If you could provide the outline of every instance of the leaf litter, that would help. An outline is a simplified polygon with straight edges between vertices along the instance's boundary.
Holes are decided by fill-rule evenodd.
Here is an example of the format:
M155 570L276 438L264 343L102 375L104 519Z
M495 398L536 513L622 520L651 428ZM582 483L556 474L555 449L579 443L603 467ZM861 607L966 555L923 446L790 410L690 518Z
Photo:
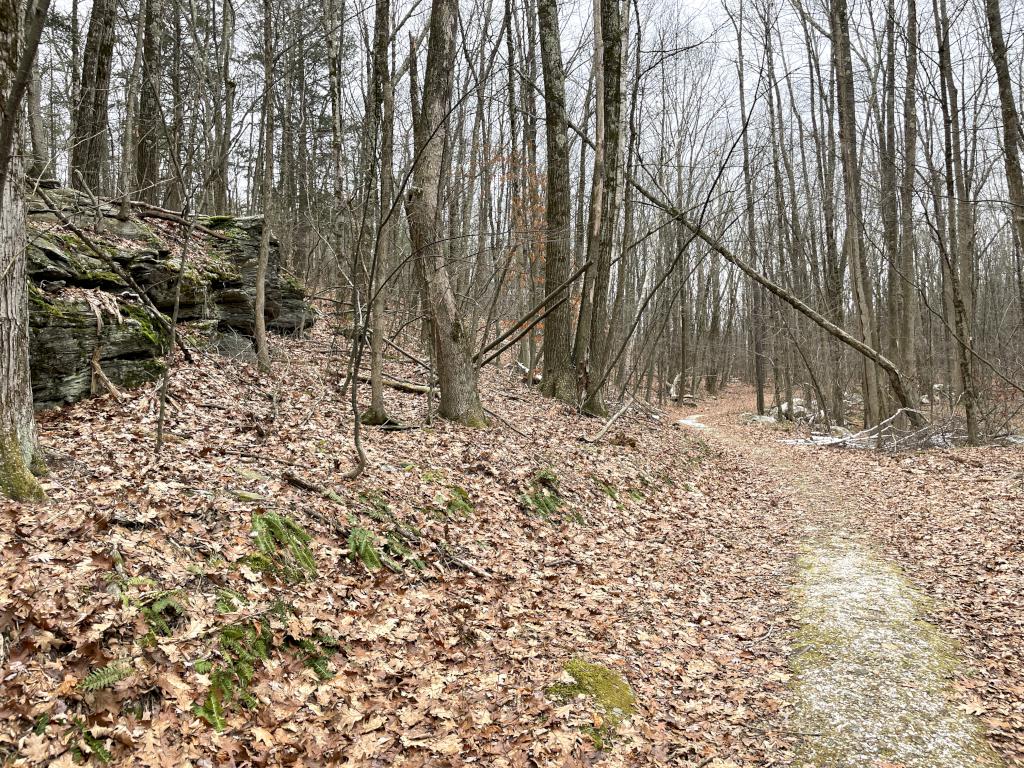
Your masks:
M151 388L85 402L40 415L41 440L50 458L49 501L37 507L5 504L0 529L0 759L12 765L138 765L560 766L587 765L744 766L786 764L794 744L784 727L791 572L795 538L776 491L749 474L739 459L663 419L628 414L598 444L585 441L594 424L493 369L483 372L483 396L498 418L489 429L468 429L441 422L408 431L363 430L369 468L356 482L343 479L351 460L352 419L341 383L345 366L330 337L320 331L303 340L276 340L273 380L240 362L205 353L174 369L164 454L154 459L157 395ZM629 686L634 712L615 711L614 738L594 740L609 714L593 696L549 696L574 660L606 670ZM387 390L387 409L405 424L422 422L425 397ZM388 375L414 381L418 372L391 360ZM288 482L289 472L327 495Z

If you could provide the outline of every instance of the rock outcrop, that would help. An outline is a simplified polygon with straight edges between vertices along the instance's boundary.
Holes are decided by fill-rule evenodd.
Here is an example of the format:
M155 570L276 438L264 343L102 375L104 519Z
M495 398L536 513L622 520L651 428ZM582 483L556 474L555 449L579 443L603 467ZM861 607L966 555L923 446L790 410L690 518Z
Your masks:
M172 315L185 226L133 216L121 221L116 205L95 202L72 190L50 190L47 194L65 218L81 229L106 258L101 258L61 222L61 217L42 200L28 201L28 269L30 280L31 362L34 400L38 408L72 402L104 389L104 377L117 387L132 387L160 376L170 334L114 266L119 267L166 317ZM263 218L208 217L198 220L207 231L194 233L182 276L178 317L180 322L201 321L207 330L249 336L253 333L256 268ZM269 331L292 334L312 325L317 314L306 298L302 284L282 268L278 244L272 240L267 278L266 322Z

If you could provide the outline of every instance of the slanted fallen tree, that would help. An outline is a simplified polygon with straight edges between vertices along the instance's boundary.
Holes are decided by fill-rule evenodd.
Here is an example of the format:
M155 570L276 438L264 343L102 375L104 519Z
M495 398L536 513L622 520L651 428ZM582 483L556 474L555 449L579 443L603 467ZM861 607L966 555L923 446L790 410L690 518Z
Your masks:
M735 266L757 283L802 314L838 340L872 361L885 371L889 379L893 393L913 426L920 428L927 426L927 419L917 410L911 383L890 359L828 319L820 313L748 264L698 224L693 222L683 211L654 192L630 174L628 179L631 185L654 205L669 215L707 245L710 249Z
M928 421L917 408L912 384L892 360L830 320L799 298L767 277L738 256L702 226L692 220L685 212L637 178L636 174L627 170L624 178L637 192L704 243L714 252L738 268L751 279L813 322L833 337L875 363L887 374L893 394L913 426L920 429L928 426ZM579 126L567 118L566 123L591 149L595 148L594 141ZM644 167L641 160L639 167Z

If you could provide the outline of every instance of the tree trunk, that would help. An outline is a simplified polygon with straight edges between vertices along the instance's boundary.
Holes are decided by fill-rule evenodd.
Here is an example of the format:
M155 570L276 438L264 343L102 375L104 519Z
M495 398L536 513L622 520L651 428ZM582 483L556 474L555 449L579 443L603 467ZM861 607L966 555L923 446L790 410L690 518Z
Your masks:
M900 192L900 223L899 274L900 288L896 307L899 332L897 338L898 355L896 362L902 366L905 374L912 379L916 374L915 332L916 318L915 293L915 249L913 199L918 130L917 125L916 86L919 41L918 36L916 0L907 0L907 37L906 76L904 98L904 166Z
M37 448L29 368L28 303L25 251L25 217L22 193L23 180L20 159L15 155L9 161L0 183L0 493L18 501L42 499L43 492L30 470L37 453ZM21 25L22 18L17 0L0 0L0 103L6 105L15 85L15 76L19 61ZM12 143L16 141L19 110L1 116L0 136L10 136ZM0 147L0 155L7 154Z
M263 209L263 225L258 256L254 308L254 334L259 369L264 372L270 372L270 361L265 321L266 285L266 275L268 267L271 223L270 216L273 199L274 113L273 93L274 75L272 67L273 61L273 0L264 0L263 40L264 90L263 117L263 163L261 187L261 197Z
M384 328L383 319L384 306L381 275L386 275L383 256L387 255L393 192L391 183L392 139L383 135L383 129L393 130L391 113L385 121L383 114L385 103L391 97L384 92L389 89L388 52L390 36L391 7L390 0L377 0L374 24L374 44L368 108L364 136L364 154L367 177L364 192L364 205L368 216L376 212L377 218L371 261L367 270L366 288L370 313L371 375L371 408L360 417L365 424L385 424L390 420L383 399L383 368L382 364ZM374 206L375 198L378 176L380 195ZM377 149L379 145L380 160L378 167ZM387 110L393 113L393 106L389 104ZM378 146L378 133L382 138Z
M147 0L141 0L136 27L136 36L134 53L126 87L125 119L123 135L120 174L119 172L120 216L123 220L128 218L132 183L135 178L132 167L133 147L135 140L135 123L139 98L141 70L144 49L145 23Z
M135 168L135 182L140 199L154 205L160 203L159 186L159 149L163 128L159 102L160 76L160 50L162 43L162 11L161 0L145 0L146 11L144 16L145 34L143 45L142 72Z
M1004 162L1008 189L1010 216L1018 252L1018 268L1021 262L1020 254L1024 246L1024 178L1021 167L1018 144L1021 127L1008 61L1006 44L1003 34L1000 0L986 0L986 12L994 66L996 71L1002 120ZM1019 294L1021 317L1024 321L1024 282L1021 282Z
M431 8L428 49L422 98L414 124L416 151L413 188L406 199L413 256L420 268L432 327L431 331L440 389L440 416L470 426L485 426L486 422L478 391L476 370L472 360L473 335L465 329L456 301L444 255L440 201L443 197L443 164L452 88L454 64L457 0L434 0ZM411 71L415 100L415 67Z
M622 120L622 27L619 0L597 0L600 7L600 43L601 47L604 138L601 208L595 263L589 343L588 378L584 409L589 413L600 416L607 415L603 398L603 386L608 344L609 316L608 298L612 257L617 217L617 192L619 173Z
M70 166L72 170L72 185L79 189L87 189L97 195L105 194L109 164L108 105L115 26L116 0L97 0L93 3L83 62L80 99L75 120L75 133L72 139Z
M833 55L837 85L837 106L839 118L840 151L844 181L846 228L844 241L850 272L850 278L861 341L868 347L878 349L873 313L871 288L864 251L862 228L861 188L857 147L856 109L847 5L846 0L833 0L830 16L833 48ZM864 398L864 427L879 423L881 417L877 374L875 366L867 358L863 364Z
M546 234L544 283L547 296L568 279L570 270L570 162L565 109L565 88L557 0L537 0L545 96L547 167ZM576 383L571 357L571 311L567 301L554 310L545 321L543 340L544 372L542 386L543 393L573 404L576 399Z

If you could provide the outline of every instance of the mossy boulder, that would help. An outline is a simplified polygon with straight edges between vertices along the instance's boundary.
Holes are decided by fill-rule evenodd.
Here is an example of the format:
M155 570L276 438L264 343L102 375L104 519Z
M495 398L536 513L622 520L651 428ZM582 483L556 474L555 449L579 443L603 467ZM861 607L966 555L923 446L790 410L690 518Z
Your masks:
M635 697L627 681L619 674L604 666L579 659L574 659L565 664L564 671L572 681L557 683L548 687L547 694L556 701L569 702L581 696L588 698L595 710L594 724L586 729L597 747L602 750L611 743L620 725L636 712Z
M65 288L57 292L45 292L34 286L30 289L31 363L34 401L37 407L45 408L77 400L95 392L93 362L95 356L103 373L115 386L130 388L156 378L163 370L163 359L170 342L168 331L153 319L143 305L109 294L100 299L101 289Z
M118 218L118 207L109 203L96 203L74 190L57 189L47 192L60 214L86 233L103 258L61 223L61 217L41 200L28 200L28 239L26 255L30 282L31 360L34 398L38 408L79 400L93 392L95 381L92 361L96 355L103 374L118 387L132 387L156 378L164 368L162 360L170 341L168 332L129 283L133 282L167 318L174 308L177 278L181 274L178 316L180 322L203 322L236 339L253 335L256 271L263 218L208 217L199 222L220 234L220 238L197 232L182 271L178 241L183 231L179 225ZM272 240L267 279L266 323L269 331L293 334L314 324L316 316L300 282L283 270L279 245Z

